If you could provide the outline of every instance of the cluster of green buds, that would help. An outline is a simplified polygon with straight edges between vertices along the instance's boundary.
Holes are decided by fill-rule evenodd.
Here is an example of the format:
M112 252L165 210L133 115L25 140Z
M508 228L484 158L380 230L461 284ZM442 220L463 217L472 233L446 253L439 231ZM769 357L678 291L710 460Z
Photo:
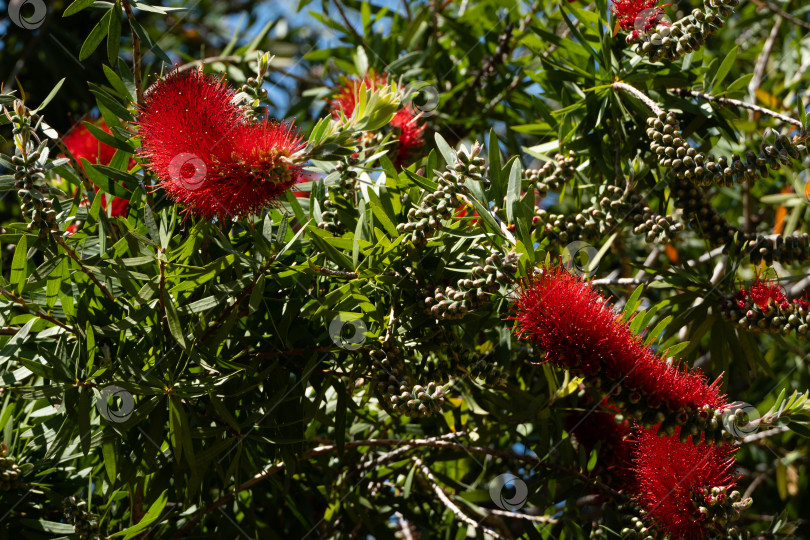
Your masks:
M7 456L7 449L4 443L0 443L0 492L4 492L18 489L21 484L22 473L14 458Z
M347 229L339 219L335 203L330 198L323 201L323 208L321 216L323 220L316 225L322 229L335 235L340 235L346 232Z
M66 520L73 525L78 538L82 540L93 540L100 539L98 517L89 511L87 505L86 501L72 497L68 497L63 503Z
M20 100L14 100L13 111L5 111L5 114L12 124L12 129L16 144L15 155L9 159L14 171L13 176L20 200L21 211L24 218L30 219L28 230L33 232L37 231L40 238L45 238L50 233L59 235L59 227L56 210L52 208L53 200L45 195L50 191L42 182L45 178L47 155L48 157L47 141L39 142L35 150L32 139L36 139L36 131L42 126L42 117L29 111ZM47 167L54 167L53 163L48 163Z
M795 299L791 302L769 302L764 309L751 300L749 295L741 296L739 292L736 298L726 300L721 307L723 317L748 330L771 333L780 333L785 337L795 332L797 337L801 339L806 337L810 338L810 313L807 300L803 299Z
M729 492L727 486L716 486L711 488L703 488L693 501L698 516L704 528L708 529L718 527L724 532L728 530L727 525L740 519L740 514L753 503L750 497L743 499L741 493L736 490Z
M561 189L563 185L574 177L576 169L576 154L571 150L568 156L559 153L554 156L554 160L548 161L540 169L524 169L522 172L523 180L533 185L540 197L544 197L550 191L557 191Z
M532 220L533 232L539 241L546 239L550 242L550 246L567 245L570 241L581 240L588 242L595 242L601 237L605 225L595 216L605 217L604 213L596 209L585 210L573 217L562 214L554 214L540 208L536 208Z
M399 395L391 395L390 400L391 405L395 410L401 414L412 417L425 417L440 412L441 408L444 403L447 390L447 386L438 386L434 382L430 382L424 387L418 384L413 386L403 385L399 385ZM389 394L393 394L396 390L396 386L389 384L387 389Z
M235 98L249 105L254 115L258 112L257 109L262 101L266 100L268 93L266 89L262 88L264 82L264 78L269 69L273 56L268 53L264 53L258 52L256 71L256 77L249 77L241 87L239 92Z
M388 342L383 342L381 349L373 349L369 353L372 360L379 363L381 369L377 369L376 384L376 389L380 397L395 413L411 417L425 417L439 412L444 403L449 385L439 385L431 381L425 385L419 384L411 384L407 381L413 378L406 375L401 347Z
M601 523L595 523L590 532L590 538L594 540L600 539L616 538L640 540L651 540L656 537L656 532L652 525L645 518L646 511L631 500L616 505L616 512L607 516L603 514ZM615 532L620 530L620 536Z
M791 166L792 160L800 157L799 150L806 148L785 135L777 134L773 145L762 144L759 155L748 149L744 159L737 154L733 155L730 160L723 156L717 158L713 155L700 152L690 145L681 131L679 121L674 113L662 111L658 116L649 117L647 133L652 140L651 149L657 154L660 165L672 169L678 179L687 179L700 185L709 185L714 183L729 185L747 180L755 180L758 176L769 177L768 168L779 170L782 165Z
M728 246L736 250L745 250L744 254L749 256L751 263L758 264L763 261L769 266L775 261L785 264L796 262L800 263L810 259L810 237L807 233L795 234L789 236L779 235L766 236L761 234L743 232L731 224L717 212L700 189L684 179L676 179L670 184L675 206L682 209L691 226L700 230L713 247Z
M674 61L691 52L697 50L704 44L706 39L724 26L726 19L733 13L733 8L739 5L739 0L704 0L704 9L694 9L691 14L669 25L659 23L649 38L639 43L636 49L637 54L646 55L651 62L655 62L663 58Z
M413 245L419 248L426 246L429 239L434 232L442 228L442 220L451 219L455 209L459 206L458 195L465 194L468 190L464 183L465 178L486 182L484 160L476 155L478 150L474 148L471 156L461 152L453 166L438 174L438 187L434 192L426 194L418 207L409 209L408 214L408 223L399 223L396 230L400 233L410 233L410 240Z
M477 264L472 267L470 278L459 279L456 286L437 287L432 294L424 299L423 306L429 314L440 320L463 318L470 310L486 302L492 294L498 291L502 285L506 286L513 282L517 267L517 253L509 252L503 257L497 253L487 257L484 264Z
M676 234L683 230L683 224L678 221L672 215L662 215L654 213L649 207L645 206L640 213L634 215L634 220L637 224L632 231L636 234L644 234L647 242L651 243L668 244L674 239Z

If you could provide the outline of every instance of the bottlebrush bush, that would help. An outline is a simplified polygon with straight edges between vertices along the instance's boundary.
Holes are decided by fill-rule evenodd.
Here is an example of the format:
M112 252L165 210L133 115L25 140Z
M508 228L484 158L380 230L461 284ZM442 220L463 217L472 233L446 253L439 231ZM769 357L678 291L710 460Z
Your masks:
M734 538L804 538L810 536L808 302L810 246L807 132L808 11L799 1L775 2L536 1L299 2L297 14L270 2L55 2L7 1L0 52L0 225L0 538Z

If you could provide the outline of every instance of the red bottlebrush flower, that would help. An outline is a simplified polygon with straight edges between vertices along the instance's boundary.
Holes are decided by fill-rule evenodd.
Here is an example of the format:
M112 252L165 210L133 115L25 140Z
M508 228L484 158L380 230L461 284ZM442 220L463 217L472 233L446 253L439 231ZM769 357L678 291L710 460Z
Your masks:
M657 24L666 24L662 19L664 12L663 7L657 7L658 0L613 0L612 7L612 11L622 29L627 30L632 30L630 39L634 40L639 38L642 33L647 33L654 29Z
M733 474L735 446L694 445L690 442L680 443L677 432L674 436L660 437L651 430L643 430L638 434L634 468L638 502L660 529L672 538L702 538L707 515L705 510L724 500L736 484L737 478ZM713 495L712 488L719 488Z
M683 407L695 410L707 405L714 409L726 404L715 383L709 384L699 371L685 372L673 365L668 364L650 348L646 346L606 304L604 299L587 283L581 281L559 265L536 274L527 282L523 283L514 306L517 336L529 339L546 353L546 360L586 377L601 375L643 395L656 402L667 404L673 411Z
M396 152L393 162L398 167L403 166L412 156L416 150L424 144L424 126L417 123L420 117L411 106L406 106L397 111L390 124L395 130L397 145ZM361 83L365 83L367 89L373 91L380 87L388 84L388 78L371 71L364 79L356 79L343 77L334 98L329 102L333 117L338 118L341 110L347 117L353 114L356 104L356 96Z
M96 139L84 124L79 124L61 139L71 153L81 164L81 157L93 164L99 163L103 165L108 165L114 156L116 149ZM111 204L111 217L126 216L129 202L128 200L114 197ZM78 230L78 224L72 224L65 230L69 235ZM111 133L110 129L102 119L97 126L106 132ZM106 199L103 193L101 201L106 208ZM97 193L100 189L94 185L94 189ZM130 166L134 163L131 159Z
M159 182L172 199L187 206L189 210L207 218L241 216L259 211L272 203L300 179L300 167L294 161L294 154L304 146L302 139L292 125L268 120L258 121L248 115L248 109L234 104L235 91L220 80L198 71L172 73L152 86L148 91L136 121L142 142L140 153Z
M776 304L784 309L788 309L789 305L785 297L784 291L778 283L774 281L761 279L758 275L752 283L748 293L754 303L761 309L766 310L771 303Z

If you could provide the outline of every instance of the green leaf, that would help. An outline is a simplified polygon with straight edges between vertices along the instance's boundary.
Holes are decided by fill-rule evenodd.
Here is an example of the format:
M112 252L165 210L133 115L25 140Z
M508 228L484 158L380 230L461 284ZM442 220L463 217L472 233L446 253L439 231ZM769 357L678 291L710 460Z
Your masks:
M787 427L792 431L805 438L810 438L810 428L806 425L795 422L790 422Z
M111 483L114 483L117 476L117 464L116 441L115 437L107 437L102 443L102 455L105 468L108 478Z
M501 167L499 143L493 127L490 131L488 143L489 171L489 176L492 187L491 200L502 200L503 194L503 187L501 184Z
M261 306L262 301L265 288L265 276L261 275L257 281L251 292L249 300L249 305L250 313L254 313L258 311Z
M93 4L95 0L76 0L63 12L63 17L67 17L75 14L83 10Z
M520 204L521 181L521 165L519 159L514 159L510 171L506 197L507 223L511 224L515 222L515 218L519 215L519 209L516 207Z
M109 28L112 9L107 11L100 21L96 24L82 45L79 55L79 59L80 61L84 60L90 56L100 44L108 32Z
M154 523L160 518L168 501L168 490L164 490L150 507L139 523L124 530L111 535L113 537L125 535L123 540L130 540L149 528Z
M147 228L148 233L150 237L156 244L160 242L160 235L159 230L152 211L149 205L147 203L144 207L144 222Z
M34 111L40 111L45 108L56 95L62 86L66 78L62 78L54 87L39 106Z
M16 247L12 261L10 280L11 284L19 294L22 294L26 280L28 276L27 270L28 266L27 255L27 235L22 235Z
M100 128L95 123L84 121L83 124L97 140L111 147L122 150L129 153L133 153L134 149L125 142L118 139L114 136Z
M717 71L711 86L712 89L716 88L720 86L734 64L737 57L738 46L734 46L727 54Z
M49 521L45 520L37 520L24 518L17 520L19 524L24 526L29 529L52 534L72 535L75 531L74 526L69 524ZM16 531L21 535L21 531Z
M621 319L624 321L628 321L635 312L640 302L639 300L644 288L644 284L640 284L634 291L631 295L626 304L623 310Z
M167 294L165 301L165 309L167 321L171 334L177 341L180 346L185 350L187 347L182 325L179 318L175 304L170 295Z
M673 320L673 316L669 315L660 321L652 331L648 335L644 343L645 345L649 345L657 339L665 329Z
M369 198L369 205L374 215L384 228L386 233L392 238L396 238L399 234L396 229L393 218L388 213L387 209L372 188L366 191Z
M107 52L110 65L116 65L119 51L121 35L121 9L120 0L116 0L114 7L110 11L109 25L107 41Z
M456 159L456 153L439 133L435 133L435 140L437 148L443 157L445 161L446 165L451 166L455 163Z
M724 93L730 93L747 87L750 81L753 77L753 73L750 73L743 75L734 81L726 87Z

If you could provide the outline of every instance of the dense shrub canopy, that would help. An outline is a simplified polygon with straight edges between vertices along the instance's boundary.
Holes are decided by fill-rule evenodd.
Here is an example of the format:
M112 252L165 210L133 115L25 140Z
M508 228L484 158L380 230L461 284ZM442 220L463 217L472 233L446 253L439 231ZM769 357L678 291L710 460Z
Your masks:
M258 1L134 2L13 0L0 23L0 189L0 538L586 538L800 538L808 536L808 300L810 165L806 145L810 7L798 1L693 0L661 5L651 0L431 1L301 0L296 7Z

